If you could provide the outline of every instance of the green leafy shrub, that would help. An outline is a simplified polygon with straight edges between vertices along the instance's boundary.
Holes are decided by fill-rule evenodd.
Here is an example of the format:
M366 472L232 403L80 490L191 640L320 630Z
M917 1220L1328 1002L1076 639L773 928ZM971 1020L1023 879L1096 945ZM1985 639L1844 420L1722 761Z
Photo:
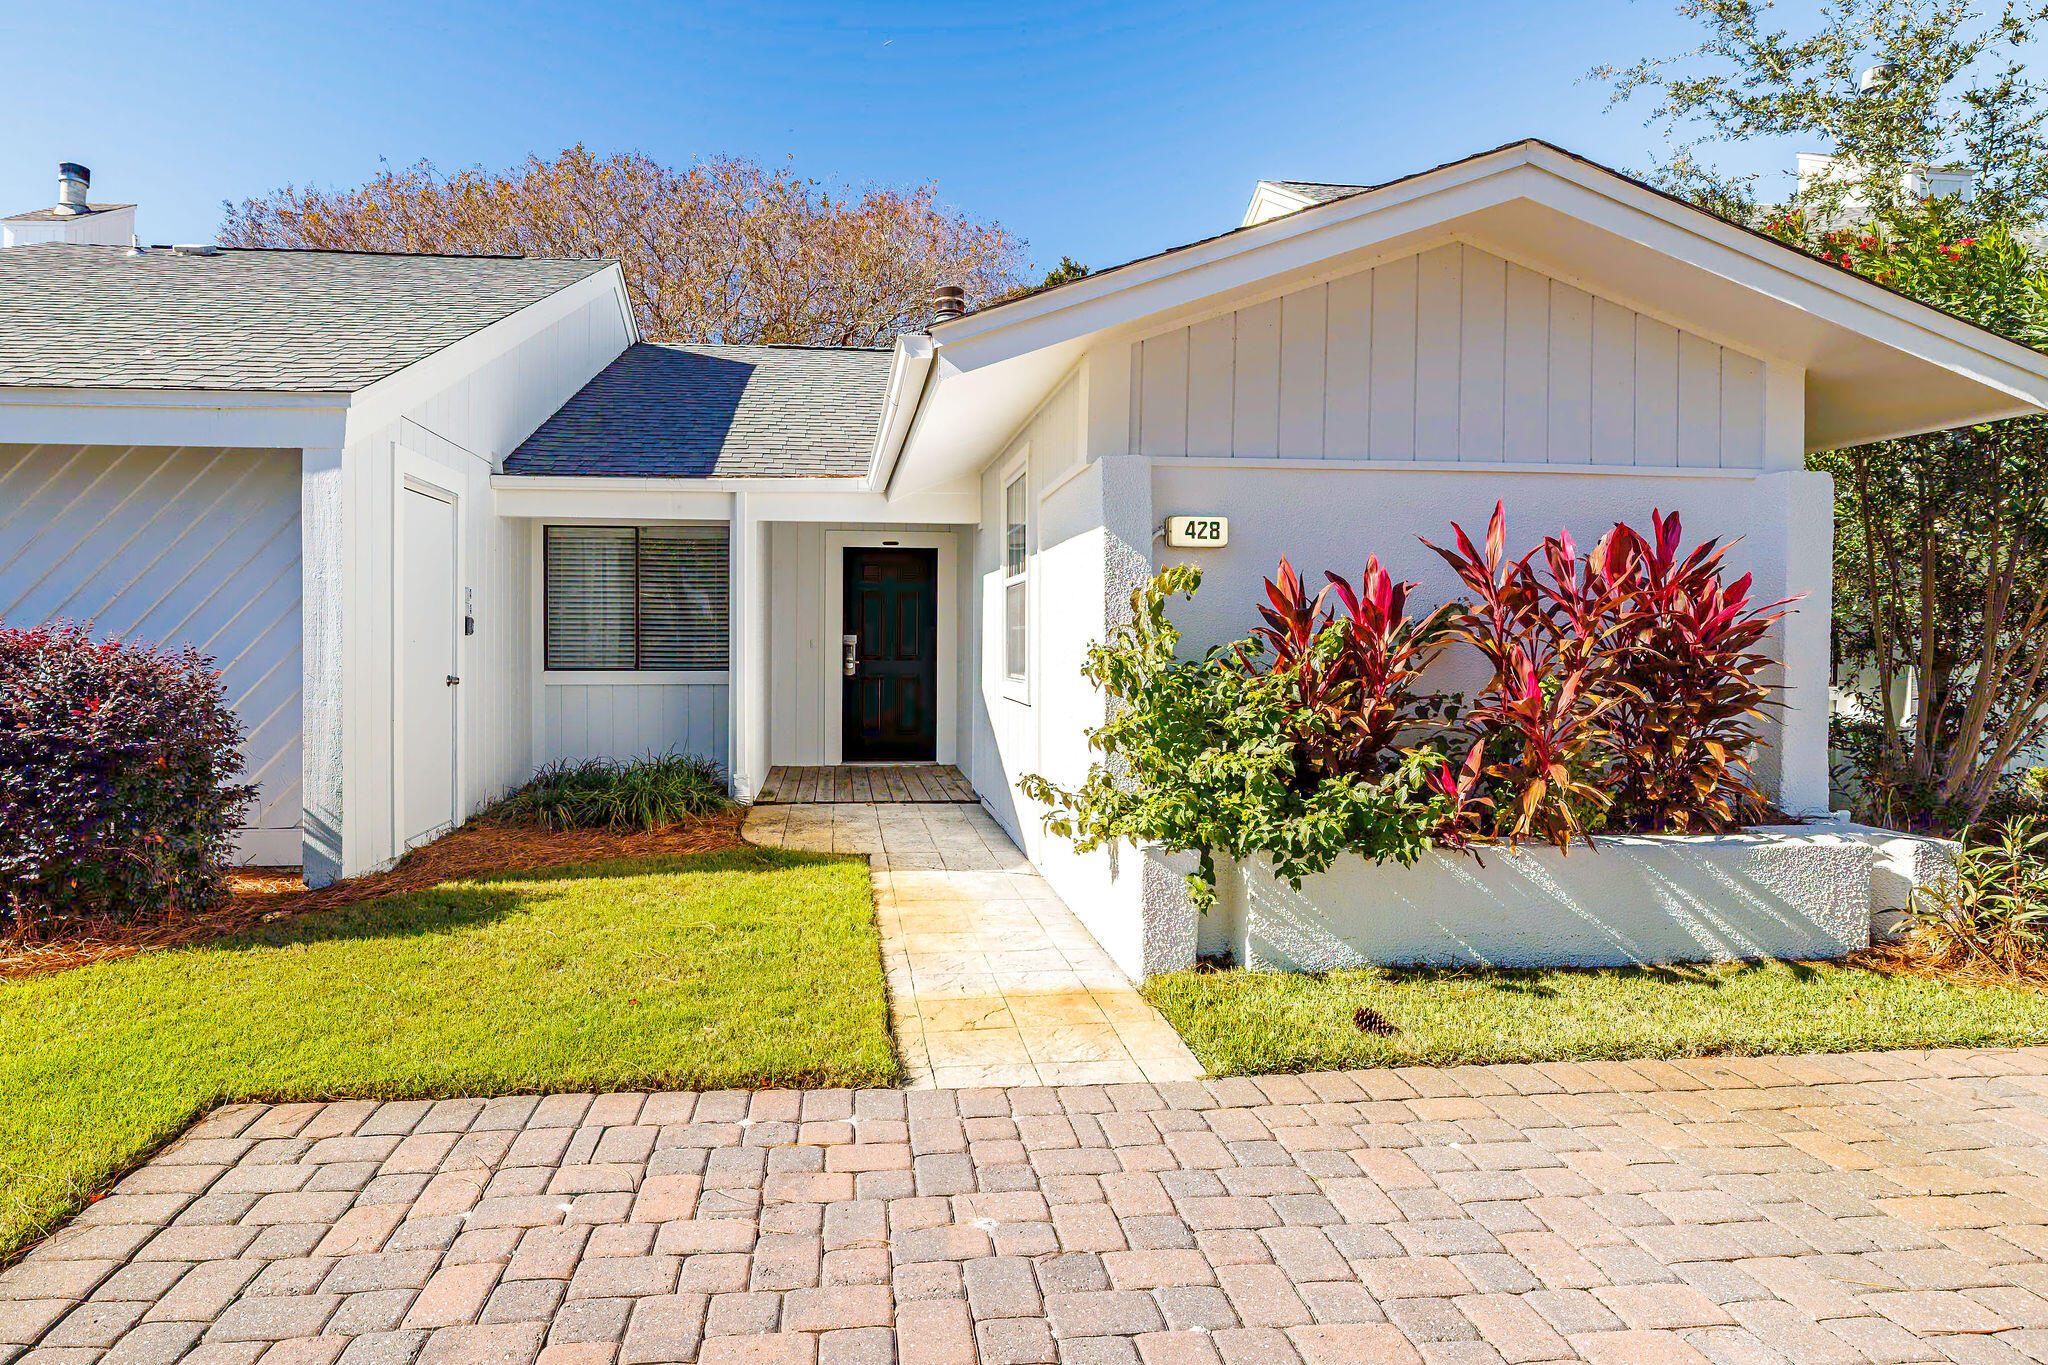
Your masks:
M0 928L24 936L70 921L131 921L205 909L227 894L223 867L254 787L235 783L243 768L242 733L212 662L190 648L176 651L112 640L94 640L83 625L62 624L0 632Z
M550 765L540 770L530 782L495 803L487 815L510 822L536 824L552 830L603 829L619 832L660 829L694 817L724 812L733 806L724 774L709 759L672 752L626 761L599 759Z
M1193 661L1175 658L1180 635L1165 614L1172 596L1192 596L1201 581L1197 567L1178 564L1132 595L1133 619L1091 649L1081 672L1110 698L1110 719L1088 733L1091 746L1103 756L1071 792L1035 774L1021 779L1025 795L1048 806L1047 826L1085 851L1122 841L1154 843L1200 854L1200 871L1190 884L1204 907L1215 900L1215 855L1270 857L1276 873L1296 885L1347 852L1410 864L1429 849L1433 832L1450 815L1451 803L1425 790L1442 757L1429 748L1390 756L1379 776L1333 775L1303 783L1297 751L1305 733L1318 742L1337 739L1330 717L1301 707L1297 681L1287 669L1260 669L1260 647L1251 641L1213 650ZM1327 632L1313 649L1328 658L1343 646Z
M1912 906L1914 937L1936 966L1952 970L2037 978L2048 975L2048 827L2014 818L1980 839L1967 829L1958 849L1952 874L1915 889Z

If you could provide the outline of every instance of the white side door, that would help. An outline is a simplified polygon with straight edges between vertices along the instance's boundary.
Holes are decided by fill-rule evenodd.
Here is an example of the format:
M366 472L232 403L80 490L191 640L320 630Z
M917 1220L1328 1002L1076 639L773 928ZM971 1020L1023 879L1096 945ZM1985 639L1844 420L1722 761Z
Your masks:
M396 595L398 657L395 662L399 709L398 798L402 846L411 847L437 836L454 825L456 810L456 763L458 600L456 509L453 500L406 484L401 488L398 524L400 575Z

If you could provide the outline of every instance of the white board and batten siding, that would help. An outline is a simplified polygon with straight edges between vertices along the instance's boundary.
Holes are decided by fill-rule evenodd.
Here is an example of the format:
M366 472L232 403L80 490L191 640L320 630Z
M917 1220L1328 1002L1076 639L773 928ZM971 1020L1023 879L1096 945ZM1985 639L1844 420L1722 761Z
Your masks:
M217 661L228 697L245 731L243 780L258 787L236 852L246 862L293 865L299 858L301 798L301 626L300 455L294 450L0 444L0 623L19 628L65 619L88 623L96 635L195 649Z
M627 759L673 751L710 758L723 769L729 764L729 695L727 682L606 681L593 683L543 681L539 762L576 762L596 758Z
M528 778L537 764L533 654L537 620L534 538L528 523L496 516L489 480L512 449L622 351L628 340L625 316L609 293L567 312L451 381L389 423L352 437L342 459L353 497L343 556L354 569L353 595L364 615L352 618L347 639L345 734L340 737L348 772L379 775L394 771L394 725L392 603L404 586L395 581L393 530L397 497L410 475L457 496L458 586L475 616L475 634L460 637L456 821ZM346 781L346 791L313 792L316 806L340 806L345 814L347 856L337 859L309 839L308 873L353 875L389 861L399 849L393 782L376 777ZM330 823L317 813L314 828Z
M1133 425L1137 448L1147 456L1761 469L1764 464L1764 362L1476 248L1452 243L1149 337L1134 346Z

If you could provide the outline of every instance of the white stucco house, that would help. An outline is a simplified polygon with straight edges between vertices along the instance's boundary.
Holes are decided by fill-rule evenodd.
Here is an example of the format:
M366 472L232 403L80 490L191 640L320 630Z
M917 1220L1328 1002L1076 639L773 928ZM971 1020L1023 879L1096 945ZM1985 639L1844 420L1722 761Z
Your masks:
M1146 574L1183 553L1200 557L1207 585L1180 617L1196 646L1241 636L1276 559L1355 573L1370 552L1443 598L1449 572L1415 540L1508 503L1511 535L1525 545L1563 525L1584 539L1657 508L1682 510L1689 534L1734 537L1763 598L1806 594L1779 638L1787 703L1764 772L1786 809L1825 808L1831 501L1827 478L1803 470L1807 451L2048 409L2048 358L1533 140L1376 186L1262 182L1241 225L1216 236L931 326L882 352L644 343L616 268L601 262L228 250L208 254L47 242L0 251L0 616L10 625L71 616L126 635L197 644L224 666L263 795L244 852L322 880L383 865L553 760L677 748L715 756L747 798L772 767L912 759L954 764L1105 946L1133 974L1148 966L1142 880L1132 860L1077 855L1047 834L1014 785L1025 772L1077 779L1102 704L1076 670ZM1168 551L1159 531L1172 515L1228 518L1226 546Z

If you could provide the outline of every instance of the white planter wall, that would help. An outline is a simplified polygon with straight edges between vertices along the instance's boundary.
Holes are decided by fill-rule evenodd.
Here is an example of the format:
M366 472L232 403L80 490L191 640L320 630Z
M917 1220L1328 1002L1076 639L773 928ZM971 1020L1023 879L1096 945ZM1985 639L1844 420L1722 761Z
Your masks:
M1376 964L1517 967L1595 967L1773 958L1827 960L1870 946L1871 882L1879 853L1870 842L1825 826L1799 826L1720 836L1627 836L1562 853L1548 846L1482 850L1482 861L1454 852L1435 852L1409 868L1348 856L1295 891L1262 865L1231 865L1219 873L1219 903L1200 930L1206 951L1227 947L1240 964L1259 969L1317 971Z

